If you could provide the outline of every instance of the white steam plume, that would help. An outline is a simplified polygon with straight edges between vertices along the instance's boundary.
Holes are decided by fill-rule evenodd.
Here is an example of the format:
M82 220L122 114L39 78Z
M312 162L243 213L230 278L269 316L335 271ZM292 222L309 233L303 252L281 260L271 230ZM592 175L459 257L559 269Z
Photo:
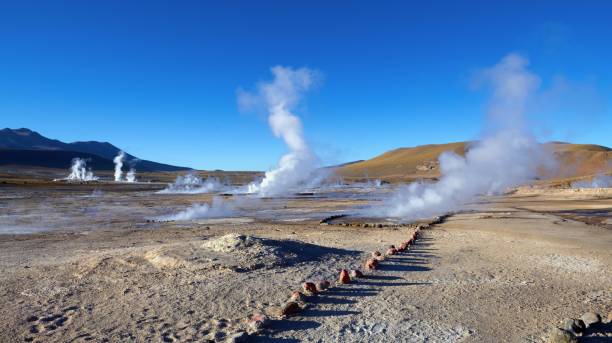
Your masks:
M122 169L123 165L123 161L125 157L125 153L123 151L119 151L117 156L113 159L114 165L115 163L114 174L114 182L118 182L122 181L122 177L123 173Z
M92 171L86 168L86 160L79 158L75 158L72 160L71 171L69 175L65 180L74 181L93 181L98 180L98 177L94 176Z
M130 168L130 169L126 175L126 180L128 183L132 183L136 182L136 173L135 168Z
M510 54L502 59L498 64L480 73L479 81L492 87L492 98L487 115L487 132L481 140L470 147L464 158L450 151L439 156L441 175L440 181L433 183L413 183L398 190L383 206L368 214L396 217L406 220L411 220L445 213L457 209L463 204L482 194L495 194L531 180L537 175L537 168L543 156L538 144L529 131L524 119L525 107L530 95L538 89L540 82L539 77L527 70L528 61L520 55Z
M156 193L163 194L196 194L216 192L224 190L225 186L216 178L210 177L204 180L193 172L191 172L183 176L179 175L174 182L164 189Z
M195 204L180 212L170 215L155 218L160 221L181 221L197 219L227 217L232 216L235 212L235 207L230 203L222 200L222 198L214 197L211 204L206 203L202 204Z
M317 159L308 146L304 138L301 119L291 112L297 106L305 92L311 88L317 76L316 72L306 68L295 69L279 66L270 69L275 78L270 82L259 84L255 94L243 92L238 93L238 103L243 106L251 106L255 103L264 103L269 114L268 122L275 136L282 138L289 149L288 153L281 157L277 168L266 172L265 177L261 181L251 183L248 187L248 193L257 193L261 196L275 196L295 192L297 187L309 180L318 163Z

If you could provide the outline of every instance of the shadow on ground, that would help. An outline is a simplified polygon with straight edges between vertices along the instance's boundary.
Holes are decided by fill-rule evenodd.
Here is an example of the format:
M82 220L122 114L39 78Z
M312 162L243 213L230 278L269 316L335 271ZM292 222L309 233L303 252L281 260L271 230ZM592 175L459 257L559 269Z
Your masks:
M362 312L342 309L332 309L336 306L340 307L357 303L364 297L375 296L385 288L390 287L420 285L424 286L430 283L424 283L406 282L404 277L392 275L379 275L386 273L403 273L427 271L432 270L426 266L431 258L437 258L429 238L421 237L406 251L385 259L380 264L378 270L368 274L352 283L331 288L324 292L314 296L308 297L308 307L297 316L288 318L284 320L276 320L272 322L268 329L258 336L252 337L251 342L300 342L300 339L277 337L289 332L296 332L318 328L323 324L316 319L356 315Z
M578 342L591 343L612 343L612 322L608 323L601 323L597 325L590 327L586 330L586 335L578 338ZM594 336L596 335L603 335L601 336Z

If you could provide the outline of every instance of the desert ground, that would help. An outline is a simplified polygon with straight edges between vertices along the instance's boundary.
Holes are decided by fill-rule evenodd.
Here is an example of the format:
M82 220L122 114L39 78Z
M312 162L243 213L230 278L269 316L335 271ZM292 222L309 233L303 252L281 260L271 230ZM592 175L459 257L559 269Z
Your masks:
M388 190L346 187L247 202L240 195L215 195L236 204L237 213L220 218L183 221L158 220L195 203L210 203L212 194L157 194L166 184L154 182L132 184L23 182L12 179L0 185L0 340L4 342L190 342L215 341L294 342L542 342L548 340L548 332L565 318L578 318L587 311L602 314L603 324L591 327L578 339L583 342L612 341L612 328L612 189L571 190L521 189L503 196L485 196L450 216L400 224L382 219L351 217L351 211L380 201ZM282 313L292 291L301 290L302 282L324 280L332 281L330 288L317 294L305 295L294 313ZM420 237L405 251L386 257L375 270L364 269L364 263L375 250L384 254L388 247L405 241L418 229ZM336 283L340 269L360 269L365 275L346 284ZM255 328L250 318L261 312L269 319Z

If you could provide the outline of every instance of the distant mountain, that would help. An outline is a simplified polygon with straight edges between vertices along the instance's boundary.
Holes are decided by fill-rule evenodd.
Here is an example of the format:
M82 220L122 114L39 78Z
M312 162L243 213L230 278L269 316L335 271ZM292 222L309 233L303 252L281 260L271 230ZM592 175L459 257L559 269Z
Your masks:
M67 169L71 164L72 158L79 157L87 160L87 166L93 168L94 171L101 170L114 170L114 164L111 160L103 158L97 155L82 152L58 150L31 150L9 149L0 149L0 165L11 165L37 167L54 168Z
M96 170L112 170L114 166L112 160L118 153L120 149L110 143L93 141L66 143L45 137L36 132L26 128L16 129L5 128L0 131L0 165L22 165L55 168L65 168L69 166L73 158L78 157L90 159L89 165ZM187 170L191 168L169 165L140 159L126 152L126 165L134 165L137 170L144 171L174 171Z
M417 179L428 179L440 177L438 158L440 154L446 151L452 151L463 156L472 142L457 142L455 143L425 145L407 148L400 148L386 152L371 159L342 166L336 169L336 173L346 179L354 179L377 178L389 181L409 181ZM610 171L612 158L612 150L605 146L586 144L574 144L562 142L550 142L544 144L544 148L552 152L558 163L554 175L542 175L543 178L577 177L595 174L601 172Z

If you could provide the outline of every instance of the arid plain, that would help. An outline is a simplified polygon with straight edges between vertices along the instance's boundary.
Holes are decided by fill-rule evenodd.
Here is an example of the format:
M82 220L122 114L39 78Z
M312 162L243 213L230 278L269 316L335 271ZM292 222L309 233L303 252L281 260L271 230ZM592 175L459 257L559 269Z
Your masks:
M248 201L247 197L229 194L158 194L166 182L119 184L108 182L49 182L33 176L3 176L1 187L0 280L0 340L42 342L114 342L121 341L160 342L206 341L321 342L349 341L362 342L538 342L547 340L549 330L565 318L577 318L588 311L603 315L603 323L578 338L586 342L610 340L609 314L612 310L612 250L612 189L522 188L503 196L482 197L450 216L402 224L385 220L350 216L353 211L381 201L395 185L364 183L323 188L292 196ZM236 205L234 216L186 221L167 221L158 219L194 203L209 203L214 195ZM332 287L315 295L304 295L293 312L283 308L293 291L300 290L305 281L329 280ZM388 246L403 243L418 229L420 237L404 251L385 257L374 271L363 266L373 251L387 252ZM340 270L360 269L365 275L346 284L336 284ZM158 181L172 180L175 174L147 176ZM254 323L252 316L261 313L269 318L263 323ZM229 175L237 184L253 175Z

